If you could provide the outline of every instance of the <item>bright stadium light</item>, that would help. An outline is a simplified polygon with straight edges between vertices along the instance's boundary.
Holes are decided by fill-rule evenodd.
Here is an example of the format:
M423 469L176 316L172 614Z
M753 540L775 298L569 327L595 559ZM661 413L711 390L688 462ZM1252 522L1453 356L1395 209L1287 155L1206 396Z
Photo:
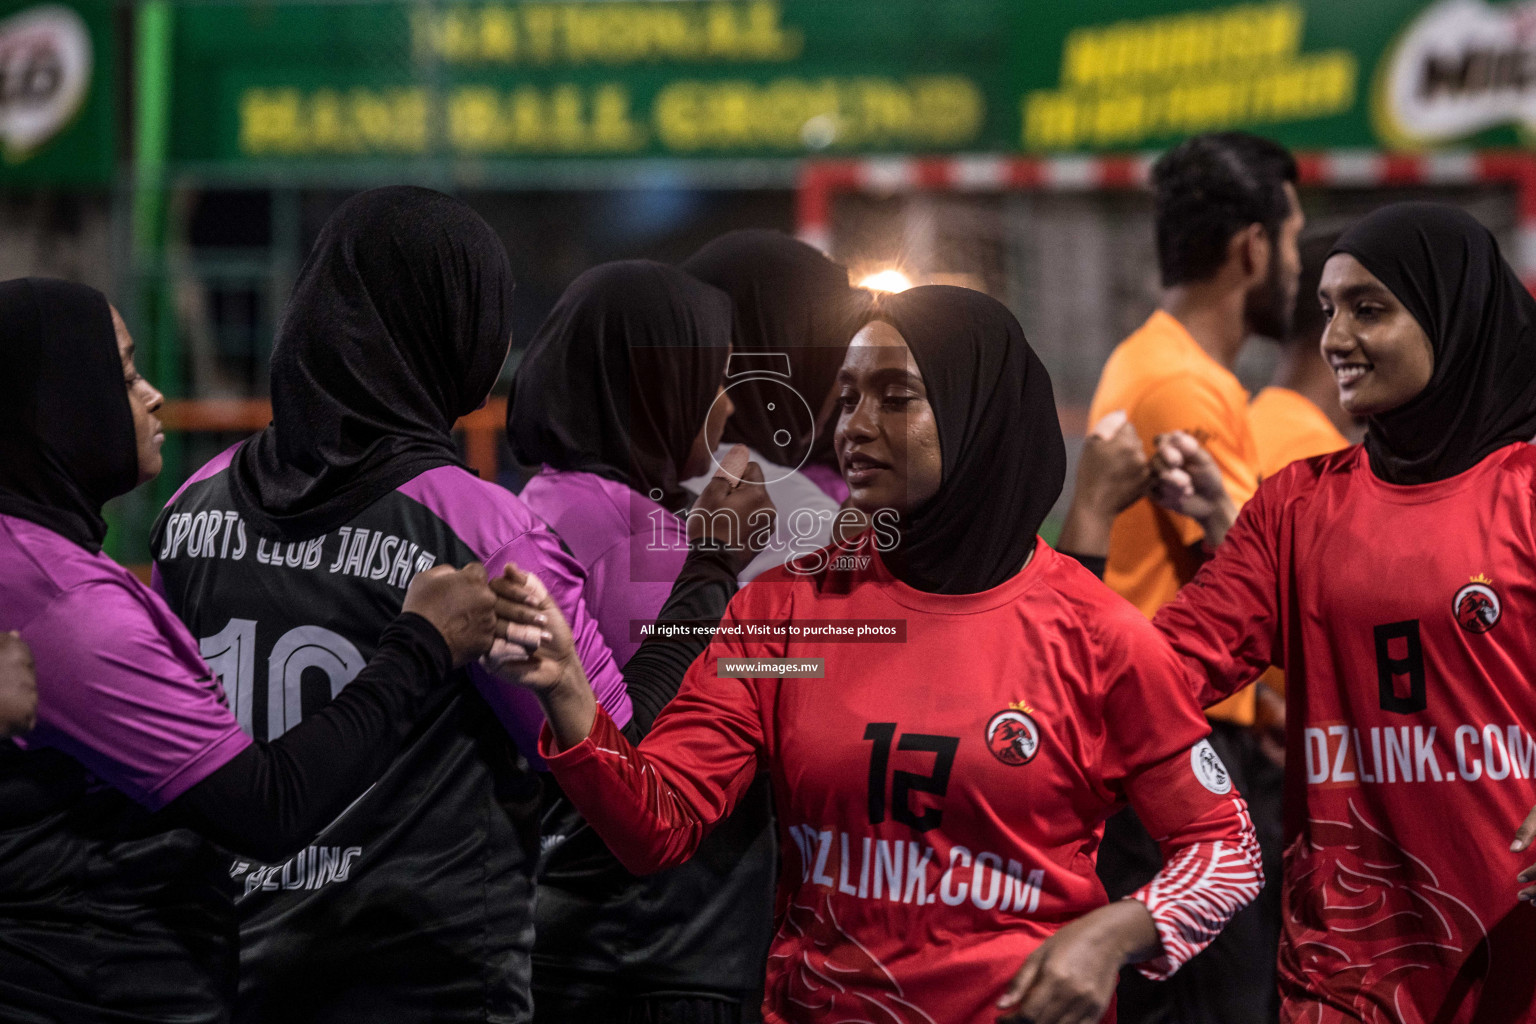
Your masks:
M865 275L858 283L859 287L866 289L891 293L901 292L913 287L913 283L909 277L898 269L888 268Z

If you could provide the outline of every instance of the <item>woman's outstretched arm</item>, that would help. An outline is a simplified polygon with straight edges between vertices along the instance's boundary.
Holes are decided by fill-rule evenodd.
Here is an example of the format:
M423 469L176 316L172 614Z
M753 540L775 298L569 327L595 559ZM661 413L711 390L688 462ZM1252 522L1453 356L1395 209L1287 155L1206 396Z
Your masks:
M685 862L717 822L728 815L761 767L764 742L755 686L747 680L717 677L717 660L742 655L740 639L717 639L690 667L679 691L662 712L644 742L636 747L598 706L571 646L569 628L537 578L509 566L494 589L527 608L526 621L543 627L549 638L529 659L498 664L498 674L535 692L548 720L539 750L564 792L624 866L639 875ZM729 608L720 625L728 627L736 620ZM736 632L727 627L722 636L734 637Z

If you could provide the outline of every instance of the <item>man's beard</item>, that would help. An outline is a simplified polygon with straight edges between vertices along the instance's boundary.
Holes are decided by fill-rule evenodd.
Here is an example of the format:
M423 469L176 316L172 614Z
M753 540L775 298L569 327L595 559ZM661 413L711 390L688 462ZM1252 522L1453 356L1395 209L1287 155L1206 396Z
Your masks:
M1277 245L1271 245L1270 272L1264 282L1249 291L1245 296L1244 311L1245 327L1250 333L1262 335L1276 341L1283 342L1289 339L1293 328L1295 296L1287 294L1281 283L1281 269Z

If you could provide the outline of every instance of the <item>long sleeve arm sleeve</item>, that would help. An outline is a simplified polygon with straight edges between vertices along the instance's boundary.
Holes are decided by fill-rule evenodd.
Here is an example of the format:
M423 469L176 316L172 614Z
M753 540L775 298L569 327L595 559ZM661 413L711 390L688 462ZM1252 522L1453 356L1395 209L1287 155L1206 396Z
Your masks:
M1163 867L1149 883L1130 897L1147 905L1159 935L1161 952L1138 969L1152 979L1165 978L1211 942L1236 912L1255 898L1263 883L1261 858L1247 806L1207 738L1211 729L1194 701L1185 665L1154 628L1127 606L1116 617L1100 616L1094 623L1106 686L1100 708L1105 729L1099 777L1107 792L1128 801L1162 852Z
M1147 905L1163 947L1158 957L1137 966L1142 975L1162 981L1211 943L1232 916L1255 899L1264 883L1261 856L1247 804L1232 786L1209 743L1203 741L1189 751L1181 752L1127 780L1130 803L1160 848L1164 865L1151 881L1128 897Z
M685 862L716 823L729 814L763 764L764 737L756 691L749 681L716 678L716 663L719 657L740 656L740 641L718 639L689 668L682 687L637 748L600 709L592 733L583 743L553 754L547 727L540 750L563 790L626 869L641 875ZM721 625L735 621L729 608Z
M449 695L454 687L445 684L451 668L451 654L441 635L424 617L406 612L385 630L374 657L331 703L270 743L252 743L173 801L168 809L214 840L242 854L270 861L280 859L304 845L382 774L421 718Z
M657 636L647 640L624 667L623 676L632 704L632 718L623 733L636 744L648 733L661 711L676 695L689 666L707 649L711 632L718 623L739 586L731 554L722 548L694 545L657 620L657 626L680 625L685 629L678 637Z
M1216 553L1172 601L1158 611L1153 621L1185 665L1186 674L1198 700L1204 707L1216 703L1256 679L1271 663L1284 667L1284 651L1280 633L1281 585L1277 547L1281 529L1275 483L1286 479L1282 476L1266 483L1244 507Z

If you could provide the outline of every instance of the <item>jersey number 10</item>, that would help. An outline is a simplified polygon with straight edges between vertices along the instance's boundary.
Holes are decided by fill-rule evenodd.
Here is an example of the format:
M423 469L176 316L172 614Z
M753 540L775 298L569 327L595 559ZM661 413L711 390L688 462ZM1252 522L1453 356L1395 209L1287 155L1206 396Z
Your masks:
M274 740L303 719L302 680L306 668L322 670L329 683L330 697L335 698L366 664L361 654L351 642L335 632L320 626L307 625L291 628L278 639L267 656L266 735L256 739ZM233 617L222 631L199 640L200 651L214 672L222 678L225 694L239 724L248 735L255 736L253 712L257 621Z

